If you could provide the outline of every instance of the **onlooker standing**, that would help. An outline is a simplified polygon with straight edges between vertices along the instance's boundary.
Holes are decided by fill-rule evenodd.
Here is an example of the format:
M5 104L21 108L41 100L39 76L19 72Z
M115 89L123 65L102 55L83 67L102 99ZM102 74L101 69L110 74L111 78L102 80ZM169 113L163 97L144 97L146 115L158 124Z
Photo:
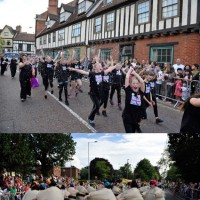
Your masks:
M177 70L179 68L181 68L183 72L185 67L182 63L181 65L181 60L179 57L176 61L176 64L173 65L176 75L178 73Z
M6 55L3 56L5 57L1 57L1 75L4 75L5 70L6 71L8 63L8 60Z
M192 74L193 78L192 79L193 81L191 87L191 93L194 94L196 89L197 83L198 79L199 81L199 76L200 72L199 69L199 65L197 64L193 64L192 67Z
M158 95L158 98L161 99L161 95L160 97L161 93L161 89L162 83L164 78L163 73L159 65L157 65L156 68L157 73L156 74L157 78L156 83L156 95Z

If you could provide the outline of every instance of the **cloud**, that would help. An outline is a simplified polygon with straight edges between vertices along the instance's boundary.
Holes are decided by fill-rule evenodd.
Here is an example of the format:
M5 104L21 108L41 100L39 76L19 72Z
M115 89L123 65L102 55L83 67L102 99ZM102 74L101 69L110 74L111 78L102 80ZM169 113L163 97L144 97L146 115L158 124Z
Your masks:
M76 150L75 161L72 161L72 165L77 166L79 169L88 165L88 142L90 142L89 147L90 151L89 152L90 161L96 157L101 157L109 160L109 162L113 165L114 169L119 169L119 167L124 165L127 161L131 164L134 169L137 163L144 158L149 159L154 166L160 158L165 147L166 149L168 139L167 134L93 134L72 134L73 138L77 143ZM91 143L97 140L97 143Z

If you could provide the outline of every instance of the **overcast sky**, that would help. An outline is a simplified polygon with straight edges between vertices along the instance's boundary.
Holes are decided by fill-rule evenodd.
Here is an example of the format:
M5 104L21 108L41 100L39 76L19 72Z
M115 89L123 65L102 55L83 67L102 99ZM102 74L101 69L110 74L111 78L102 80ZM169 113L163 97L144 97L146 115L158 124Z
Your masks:
M35 30L35 19L36 14L40 14L46 11L48 7L48 0L0 0L0 29L3 29L5 25L10 25L14 30L18 24L22 26L22 31L24 32L33 33ZM63 3L68 3L72 1L73 0L58 0L58 6L60 6L62 2ZM28 27L33 27L31 28Z
M89 150L90 161L96 157L99 157L107 159L113 165L114 169L118 169L126 163L128 158L128 162L132 165L132 169L134 169L139 161L145 158L150 160L150 161L154 166L158 162L164 149L167 147L168 138L167 134L107 134L96 134L72 134L73 138L77 143L76 148L76 154L73 158L74 160L70 162L79 169L83 167L88 166L88 142L99 141L96 143L89 143L90 152ZM67 162L66 166L70 167L70 163Z

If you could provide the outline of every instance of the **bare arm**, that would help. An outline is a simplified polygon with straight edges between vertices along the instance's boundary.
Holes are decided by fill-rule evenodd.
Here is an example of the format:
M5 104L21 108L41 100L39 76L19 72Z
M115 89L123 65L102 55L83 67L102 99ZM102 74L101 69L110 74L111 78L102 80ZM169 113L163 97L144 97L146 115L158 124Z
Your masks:
M144 81L139 74L136 73L134 69L132 73L137 79L138 79L141 85L141 91L144 92L145 90L145 86Z
M126 75L125 82L125 88L126 88L130 85L129 83L130 77L131 72L132 74L133 69L134 68L130 67Z
M89 72L83 70L72 68L70 66L69 70L72 71L74 71L81 74L86 75L88 76L89 74Z
M60 56L60 52L59 50L56 56L53 60L53 62L56 62L58 58L59 54ZM63 52L63 54L64 54L64 53Z
M40 50L42 57L45 57L43 49L41 48Z
M200 98L191 98L190 101L191 104L196 107L200 107Z

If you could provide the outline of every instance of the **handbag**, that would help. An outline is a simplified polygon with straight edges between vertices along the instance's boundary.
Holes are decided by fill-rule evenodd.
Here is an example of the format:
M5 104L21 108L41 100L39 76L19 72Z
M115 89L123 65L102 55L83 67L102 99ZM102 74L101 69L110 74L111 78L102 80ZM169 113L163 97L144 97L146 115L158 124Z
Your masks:
M31 86L32 88L39 87L39 82L38 78L31 78Z

